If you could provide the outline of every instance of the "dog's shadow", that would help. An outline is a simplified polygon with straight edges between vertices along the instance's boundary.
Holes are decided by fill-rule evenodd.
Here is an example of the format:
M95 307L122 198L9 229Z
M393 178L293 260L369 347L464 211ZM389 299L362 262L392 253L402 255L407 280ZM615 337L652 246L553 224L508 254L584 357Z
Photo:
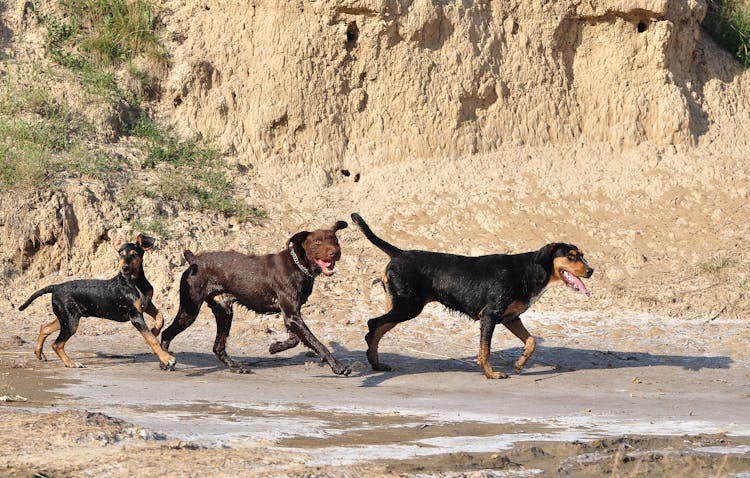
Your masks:
M538 340L537 349L523 373L528 376L540 376L586 370L632 368L655 366L670 366L696 371L703 369L727 369L734 361L728 356L663 355L646 352L629 352L563 347L546 347ZM479 374L483 373L476 363L476 356L449 358L420 357L413 355L385 352L380 353L380 361L393 367L393 371L381 372L371 370L363 350L352 350L336 342L331 342L331 352L341 363L357 365L351 375L362 377L361 387L374 387L392 378L423 373L448 372ZM233 358L251 370L304 365L309 364L316 366L321 376L333 375L326 363L319 367L321 361L313 352L300 345L296 354L264 355L252 356L232 355ZM188 366L184 370L185 376L202 376L230 370L212 354L206 352L176 351L177 367ZM514 347L492 352L490 359L493 368L498 371L512 372L513 364L523 351L522 347ZM140 353L130 357L135 362L154 362L155 358L151 353Z
M263 355L252 356L244 355L240 351L230 354L231 358L250 371L247 375L251 375L255 369L270 369L280 367L307 365L320 369L320 375L333 374L328 365L324 362L311 350L300 344L294 349L296 353L289 352L273 355L267 352ZM223 372L232 373L227 366L218 359L215 354L207 352L178 351L170 350L177 360L176 370L182 370L187 377L196 377ZM360 361L364 358L364 351L351 350L333 341L331 345L331 351L334 356L345 365ZM147 363L156 361L156 357L152 354L143 352L125 356L101 353L97 353L100 359L126 359L130 362L141 363Z
M722 356L663 355L646 352L629 352L561 347L546 347L538 343L536 350L523 372L524 376L541 376L587 370L633 368L656 366L672 366L694 371L704 369L727 369L734 362L730 357ZM426 358L394 353L386 353L380 352L380 362L391 366L393 370L386 372L364 372L365 377L361 387L374 387L392 378L414 374L450 371L483 374L476 362L476 356L468 356L457 358ZM491 353L490 362L495 370L512 374L514 363L523 351L523 347L513 347Z

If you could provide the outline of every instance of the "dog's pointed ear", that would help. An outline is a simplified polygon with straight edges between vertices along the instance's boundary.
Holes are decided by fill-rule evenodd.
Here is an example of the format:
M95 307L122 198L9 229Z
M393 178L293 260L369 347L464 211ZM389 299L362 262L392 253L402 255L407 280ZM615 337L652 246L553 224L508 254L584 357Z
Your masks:
M335 232L339 230L347 228L348 226L347 222L340 220L333 225L331 229Z
M301 245L310 233L309 231L300 231L295 234L289 239L287 243L287 247L288 247L293 244L300 245Z
M136 243L146 251L151 249L155 243L155 238L142 234L138 234L136 239Z
M125 242L123 239L120 238L114 241L113 245L114 248L118 253L120 249Z

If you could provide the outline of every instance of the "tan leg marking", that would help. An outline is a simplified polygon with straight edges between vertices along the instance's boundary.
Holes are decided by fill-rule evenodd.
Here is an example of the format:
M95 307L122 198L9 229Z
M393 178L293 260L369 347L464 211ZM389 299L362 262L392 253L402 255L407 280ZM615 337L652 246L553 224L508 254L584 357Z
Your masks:
M173 367L176 362L175 358L171 355L163 350L156 338L151 332L150 330L146 330L141 333L145 340L152 350L154 354L158 357L162 365L168 367Z
M518 375L535 350L535 338L527 331L519 317L503 325L524 343L524 351L514 365L514 370Z
M56 318L48 323L41 326L35 350L35 355L38 360L46 361L47 359L43 351L43 346L47 337L52 333L60 330L60 325L59 320Z
M155 319L155 324L151 331L154 336L158 336L162 329L164 324L164 317L160 310L159 311L151 301L145 312Z
M396 323L387 323L380 326L373 331L371 335L367 333L369 340L366 341L368 346L367 355L370 364L374 367L379 366L379 361L378 350L379 342L384 335L386 333L394 327L395 327Z
M502 372L497 372L493 371L489 361L490 351L490 344L482 338L480 340L480 347L477 361L479 365L483 370L486 378L491 379L500 379L507 378L508 375Z
M64 350L65 341L56 341L53 345L54 350L58 356L68 368L86 368L83 364L71 360Z

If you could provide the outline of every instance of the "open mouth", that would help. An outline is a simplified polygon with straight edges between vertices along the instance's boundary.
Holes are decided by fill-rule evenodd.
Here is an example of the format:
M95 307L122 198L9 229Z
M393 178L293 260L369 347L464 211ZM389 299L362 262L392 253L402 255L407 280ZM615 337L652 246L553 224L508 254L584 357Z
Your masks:
M329 276L334 274L335 261L331 260L332 261L326 261L319 259L314 260L318 266L321 270L324 275Z
M590 296L590 292L580 278L566 270L562 269L560 271L560 275L566 285L574 290L582 293L586 295L587 297Z

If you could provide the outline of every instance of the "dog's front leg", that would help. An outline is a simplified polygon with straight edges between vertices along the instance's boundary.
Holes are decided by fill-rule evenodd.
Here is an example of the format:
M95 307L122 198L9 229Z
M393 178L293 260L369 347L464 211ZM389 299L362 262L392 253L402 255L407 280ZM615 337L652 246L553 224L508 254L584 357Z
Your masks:
M522 369L534 352L536 347L535 339L527 330L521 321L520 317L517 317L504 324L515 336L524 343L524 350L522 354L514 364L514 369L516 374L520 374Z
M163 370L174 370L176 359L167 352L164 351L156 338L148 327L142 314L140 314L130 317L130 321L141 334L153 352L159 359L161 364L160 365Z
M299 338L305 345L317 353L319 357L329 365L335 374L348 376L351 372L351 367L340 363L330 352L325 345L318 340L309 329L301 317L299 310L289 310L291 311L283 310L285 323L291 337L292 334Z
M153 303L154 302L149 302L148 306L144 312L150 316L155 319L155 324L151 331L154 336L158 336L163 328L164 322L164 317L162 313Z

